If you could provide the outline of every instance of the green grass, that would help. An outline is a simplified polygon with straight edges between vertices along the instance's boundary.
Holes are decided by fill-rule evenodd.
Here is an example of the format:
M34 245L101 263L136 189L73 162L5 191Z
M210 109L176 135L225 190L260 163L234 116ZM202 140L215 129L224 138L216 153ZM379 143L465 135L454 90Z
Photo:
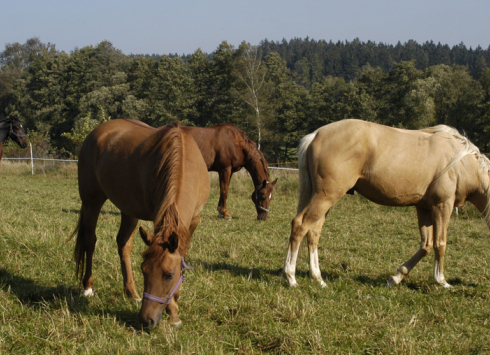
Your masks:
M454 287L451 291L435 285L432 279L433 255L422 260L401 284L392 288L385 287L385 280L418 249L419 241L415 210L411 208L390 208L376 205L358 196L346 196L333 207L322 232L319 254L320 266L328 287L323 289L308 279L308 258L304 242L300 252L297 274L298 288L290 289L279 275L286 255L291 220L295 215L298 183L295 173L273 173L279 178L268 221L258 222L251 198L252 182L244 173L233 177L228 205L234 220L228 221L217 219L218 184L216 174L212 174L212 191L191 244L186 261L196 269L187 272L179 303L182 328L172 329L165 322L150 332L143 330L136 320L140 305L124 296L115 238L120 220L116 209L110 202L105 205L99 220L94 272L96 296L88 299L81 297L72 257L74 242L66 240L76 225L80 204L77 189L76 169L72 168L38 170L33 177L28 169L2 162L0 169L0 353L29 354L177 354L331 353L336 354L477 354L490 352L490 305L489 232L477 210L468 205L460 210L460 218L451 218L446 261L446 278ZM141 253L145 247L139 237L133 250L133 266L138 289L142 292Z

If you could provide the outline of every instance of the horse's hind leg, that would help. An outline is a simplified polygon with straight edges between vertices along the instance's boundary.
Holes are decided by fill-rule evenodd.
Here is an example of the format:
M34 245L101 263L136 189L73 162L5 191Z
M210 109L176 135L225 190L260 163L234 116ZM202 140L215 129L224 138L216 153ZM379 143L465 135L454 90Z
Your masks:
M397 274L391 277L387 280L388 286L392 286L400 283L404 277L408 274L419 261L428 254L429 254L433 246L433 221L432 214L430 210L424 209L417 207L417 211L418 221L421 239L420 247L418 251L406 262L397 269Z
M121 212L121 225L117 237L118 251L120 259L123 278L124 288L126 295L136 300L141 300L136 290L135 284L134 282L131 264L131 260L130 256L133 245L133 237L139 220L129 216Z
M323 225L325 220L325 216L319 219L310 229L307 234L308 248L309 254L310 274L310 278L312 281L320 283L322 287L327 287L326 283L322 280L321 272L319 267L318 252L318 243Z
M341 196L332 198L327 197L323 194L315 194L308 205L292 220L291 232L289 240L289 244L288 251L284 266L283 275L288 281L290 286L297 286L295 275L297 258L300 244L304 236L308 233L308 242L310 257L310 276L313 281L318 281L322 286L326 286L322 279L318 263L318 256L317 247L320 234L327 213L330 208Z
M92 274L93 260L93 255L97 239L96 234L96 227L99 214L105 199L101 201L97 201L97 203L92 203L88 206L82 202L81 212L80 210L81 216L80 227L77 239L76 252L77 263L83 265L83 259L85 256L85 273L82 282L84 290L83 292L84 296L93 296L93 278Z

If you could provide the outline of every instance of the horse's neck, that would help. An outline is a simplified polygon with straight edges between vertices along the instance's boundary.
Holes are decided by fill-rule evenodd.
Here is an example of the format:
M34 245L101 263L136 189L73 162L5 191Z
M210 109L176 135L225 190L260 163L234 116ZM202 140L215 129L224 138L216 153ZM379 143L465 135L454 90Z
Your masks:
M254 154L247 154L246 161L244 167L250 174L254 183L254 187L260 185L265 180L269 180L269 174L266 167L262 161L262 160L257 157L255 159L253 158Z
M1 122L0 125L0 143L1 143L7 138L9 131L9 126L7 123Z

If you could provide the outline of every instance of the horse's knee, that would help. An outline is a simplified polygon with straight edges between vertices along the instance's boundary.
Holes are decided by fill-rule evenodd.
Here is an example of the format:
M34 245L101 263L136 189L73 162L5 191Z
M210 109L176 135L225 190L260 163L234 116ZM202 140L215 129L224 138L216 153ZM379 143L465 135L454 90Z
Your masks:
M424 245L420 247L420 252L422 256L423 257L427 256L429 253L430 255L430 253L432 249L432 245Z

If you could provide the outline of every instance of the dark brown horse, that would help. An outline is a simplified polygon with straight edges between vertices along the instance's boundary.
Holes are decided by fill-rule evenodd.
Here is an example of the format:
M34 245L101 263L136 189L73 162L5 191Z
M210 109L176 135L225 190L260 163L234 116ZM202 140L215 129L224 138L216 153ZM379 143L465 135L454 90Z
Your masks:
M9 137L18 144L21 148L26 148L28 144L28 141L23 127L17 114L13 114L7 118L0 115L0 161L3 155L3 150L2 146L4 141Z
M217 209L221 218L230 219L232 218L227 209L226 203L230 181L232 174L238 171L243 167L249 172L255 187L252 197L257 213L257 219L262 220L266 220L273 189L277 181L271 182L266 160L261 151L257 149L256 144L247 137L245 133L232 124L221 124L216 126L203 128L186 126L181 128L194 138L201 151L205 162L209 171L215 171L219 173L220 189L220 197Z
M121 212L121 223L117 239L125 293L135 299L140 299L133 280L130 257L134 235L139 219L154 221L154 236L140 227L141 237L148 246L143 255L144 260L141 267L144 275L144 291L140 319L145 325L154 326L159 322L164 309L169 315L169 324L180 325L177 302L185 264L184 260L191 237L200 220L200 215L209 194L209 173L194 139L182 130L178 123L156 129L138 121L115 119L102 124L92 131L82 145L78 165L79 191L82 203L78 225L73 235L77 235L75 251L77 274L81 277L85 266L83 279L84 295L93 295L92 259L97 238L95 233L97 221L102 206L108 198Z

